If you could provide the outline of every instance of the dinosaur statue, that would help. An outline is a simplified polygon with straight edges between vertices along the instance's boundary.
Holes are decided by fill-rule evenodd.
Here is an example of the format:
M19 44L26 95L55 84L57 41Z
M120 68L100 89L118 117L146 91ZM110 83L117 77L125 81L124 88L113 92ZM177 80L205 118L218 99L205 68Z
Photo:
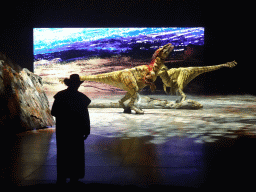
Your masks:
M176 94L181 96L180 100L177 100L176 103L179 103L185 101L186 97L186 96L183 91L183 90L186 85L200 74L212 71L217 70L223 67L227 67L232 68L237 65L237 62L234 61L230 62L226 62L228 63L213 66L197 67L187 67L173 68L168 70L168 69L164 64L162 67L159 71L158 74L162 80L163 84L164 91L168 94L170 94L166 91L166 87L171 87L170 92L173 96L176 92Z
M135 101L138 96L138 92L148 85L149 85L152 91L154 91L156 87L153 82L156 80L159 70L164 64L165 59L169 56L170 52L174 49L174 46L170 43L155 51L153 55L151 63L148 65L143 65L128 69L106 73L94 75L84 76L80 76L80 81L91 81L103 83L111 85L119 88L128 92L126 94L119 102L120 106L123 108L125 113L131 113L131 110L134 110L138 114L144 114L143 110L136 107L134 104ZM131 99L129 103L128 102L128 107L124 106L124 102L129 99ZM63 79L58 79L62 82L63 82Z

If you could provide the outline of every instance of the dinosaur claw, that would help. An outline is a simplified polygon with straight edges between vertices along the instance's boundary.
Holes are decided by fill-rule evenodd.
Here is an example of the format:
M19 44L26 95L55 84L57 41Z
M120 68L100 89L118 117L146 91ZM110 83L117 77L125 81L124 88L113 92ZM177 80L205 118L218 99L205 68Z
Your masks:
M133 106L133 109L136 113L137 114L144 114L144 111L142 109L134 108ZM128 107L124 109L124 113L126 113L131 114L131 110L132 110L130 107Z
M124 109L124 113L129 113L130 115L131 111L131 109L132 108L128 107Z
M139 112L137 111L136 110L136 114L144 114L144 111Z
M137 114L144 114L144 111L138 108L134 107L132 107L132 111L133 109L136 113Z

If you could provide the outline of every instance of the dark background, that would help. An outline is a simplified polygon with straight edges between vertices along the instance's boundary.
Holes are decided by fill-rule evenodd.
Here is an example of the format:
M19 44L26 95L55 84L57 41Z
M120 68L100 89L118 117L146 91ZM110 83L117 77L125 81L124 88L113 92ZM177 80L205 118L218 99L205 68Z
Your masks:
M1 17L2 19L0 37L0 51L13 61L21 66L33 71L33 27L145 27L169 27L174 26L187 27L205 27L204 65L214 65L236 60L239 65L232 69L226 68L213 72L202 75L199 80L203 88L200 93L211 94L255 94L254 85L254 41L255 43L254 33L252 4L242 4L237 2L197 1L181 1L155 0L149 1L137 0L132 1L128 0L96 1L87 0L83 1L60 0L44 1L38 1L18 2L7 2L2 8Z
M254 5L238 1L230 3L227 1L205 1L203 2L195 0L191 1L162 1L136 0L132 1L126 0L97 1L80 1L84 3L70 0L66 1L43 1L24 1L26 2L6 1L1 5L0 51L16 63L33 71L33 27L130 27L153 26L151 27L172 26L178 26L205 27L205 46L204 61L205 65L214 65L223 63L234 60L238 61L238 66L232 69L223 69L207 74L202 82L205 93L214 94L255 94L255 69L254 52L255 46L254 27ZM210 187L219 186L226 183L230 187L244 184L249 187L255 185L250 174L255 171L253 159L255 142L254 140L238 140L235 145L221 149L222 144L216 146L215 151L211 149L208 150L211 155L208 156L209 171L207 177ZM0 164L0 169L10 166L12 157L7 154L8 150L12 149L12 144L15 148L12 132L15 133L13 129L5 129L1 126L2 134L5 138L1 140L2 158ZM214 181L217 177L221 184ZM221 143L233 143L226 141ZM10 174L6 171L5 176Z

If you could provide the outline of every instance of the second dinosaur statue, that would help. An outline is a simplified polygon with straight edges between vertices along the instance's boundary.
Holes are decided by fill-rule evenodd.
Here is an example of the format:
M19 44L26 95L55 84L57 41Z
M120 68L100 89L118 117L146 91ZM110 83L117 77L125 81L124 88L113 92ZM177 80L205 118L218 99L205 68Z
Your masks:
M168 70L168 69L165 65L159 70L158 74L161 78L163 83L164 91L168 94L166 90L166 87L170 87L170 93L173 94L181 95L181 99L176 101L176 103L185 101L186 97L186 96L183 91L186 85L200 74L212 71L217 70L223 67L227 67L232 68L237 65L237 62L233 61L231 62L226 62L228 63L213 66L197 67L188 67L172 68Z

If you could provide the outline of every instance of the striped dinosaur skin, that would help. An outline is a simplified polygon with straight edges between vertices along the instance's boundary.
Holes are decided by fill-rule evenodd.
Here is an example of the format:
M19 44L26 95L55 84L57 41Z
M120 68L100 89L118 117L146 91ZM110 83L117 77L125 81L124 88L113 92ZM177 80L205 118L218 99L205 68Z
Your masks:
M165 65L160 70L158 74L161 78L163 83L164 91L168 94L169 94L166 90L166 87L170 87L170 94L172 94L173 96L176 92L176 94L181 96L180 100L175 101L177 102L177 103L185 101L186 97L186 96L183 91L183 90L187 84L199 75L203 73L204 73L217 70L221 68L226 67L232 68L238 64L234 61L230 62L226 62L228 63L213 66L197 67L190 67L182 68L184 67L168 69Z
M164 64L165 59L169 56L170 53L175 47L170 43L155 51L152 58L152 62L148 65L144 65L128 69L106 73L95 75L84 76L80 76L80 81L91 81L103 83L107 84L112 85L128 92L126 94L119 102L120 106L121 106L127 111L132 112L129 110L133 110L139 114L143 114L144 111L134 106L134 103L138 95L138 92L148 85L150 85L151 90L154 91L155 87L153 82L156 80L159 70ZM128 104L128 111L123 102L131 98L130 102Z

